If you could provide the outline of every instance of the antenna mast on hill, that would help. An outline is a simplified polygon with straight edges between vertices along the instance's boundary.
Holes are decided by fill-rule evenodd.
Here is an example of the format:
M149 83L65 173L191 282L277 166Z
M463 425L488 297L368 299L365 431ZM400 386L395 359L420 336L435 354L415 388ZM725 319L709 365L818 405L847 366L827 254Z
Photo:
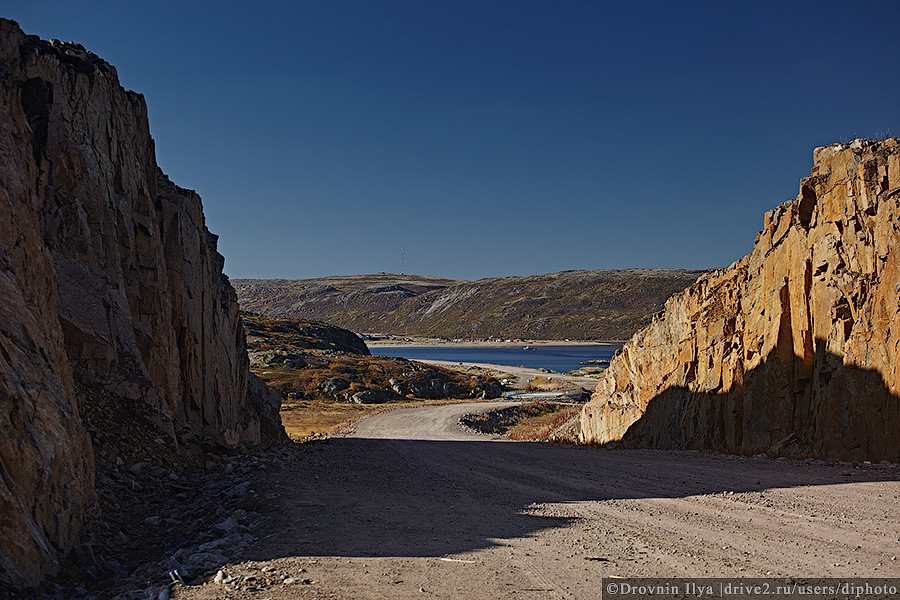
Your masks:
M405 272L405 248L401 247L401 274L402 276Z

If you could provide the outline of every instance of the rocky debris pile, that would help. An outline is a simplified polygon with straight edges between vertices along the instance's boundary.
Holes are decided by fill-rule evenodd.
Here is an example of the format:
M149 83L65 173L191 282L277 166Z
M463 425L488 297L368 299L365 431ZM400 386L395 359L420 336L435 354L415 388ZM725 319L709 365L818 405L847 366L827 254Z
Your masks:
M406 374L410 377L405 380L389 379L392 390L400 396L408 397L437 399L444 398L470 398L493 399L499 397L503 390L501 384L494 379L479 375L470 375L467 380L460 380L459 376L454 372L441 369L416 367Z
M503 408L499 408L479 413L469 413L460 418L460 423L466 428L478 433L494 435L504 435L509 429L527 419L541 416L556 412L564 405L548 402L538 401Z
M753 454L775 448L787 453L857 460L898 460L900 456L900 245L900 139L873 142L862 140L815 149L812 176L801 181L799 196L768 212L751 253L728 268L706 275L690 288L670 299L648 327L634 335L611 364L582 413L581 441L596 443L618 442L627 446L666 448L707 448Z
M238 592L245 591L249 592L262 591L277 586L311 585L315 582L307 576L307 571L304 567L285 568L279 569L270 565L258 566L252 560L241 565L240 572L235 572L233 575L229 574L233 569L219 570L211 582L212 585L221 586L225 592Z
M327 379L321 386L321 392L337 400L362 404L378 404L390 402L399 402L411 399L468 399L472 398L493 399L500 397L503 389L499 382L492 378L484 376L468 376L444 369L433 367L400 358L372 357L372 362L385 364L401 372L388 379L386 387L380 377L376 377L374 384L361 391L351 381L339 377ZM399 364L406 369L397 369ZM387 372L382 368L382 376Z
M504 389L495 379L485 376L469 376L438 368L433 369L406 359L373 356L360 361L352 361L357 369L348 370L341 366L347 363L338 357L318 364L312 360L306 360L301 368L287 363L276 369L260 369L256 371L272 387L280 391L290 400L317 399L329 401L369 404L404 401L411 399L468 399L472 398L493 399L501 395Z
M262 523L261 513L270 497L263 491L272 479L279 476L287 461L298 460L300 450L290 445L277 450L246 455L232 452L216 445L195 443L184 449L188 465L154 466L144 462L130 463L123 460L124 453L114 446L104 445L97 451L98 485L101 500L99 509L89 522L84 540L75 547L63 573L56 581L8 597L44 600L66 600L112 598L119 600L165 598L174 582L192 585L205 583L227 564L240 560L246 550L257 540Z

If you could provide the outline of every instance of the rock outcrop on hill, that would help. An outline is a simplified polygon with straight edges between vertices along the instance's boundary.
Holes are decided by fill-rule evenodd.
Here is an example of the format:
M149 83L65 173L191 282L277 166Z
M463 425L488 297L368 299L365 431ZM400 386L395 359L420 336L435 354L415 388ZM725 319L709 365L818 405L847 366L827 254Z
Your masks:
M667 298L694 282L704 272L673 269L629 269L624 270L569 271L539 275L482 279L474 282L417 276L385 274L300 280L233 280L242 308L269 316L313 319L327 322L361 333L369 332L455 338L498 338L625 340L651 319Z
M242 320L246 333L248 345L255 345L263 349L275 348L293 350L316 350L368 356L371 352L363 339L350 331L320 322L298 319L276 319L263 317L252 313L242 313Z
M248 361L235 292L222 272L224 258L216 252L216 237L206 229L199 196L172 184L157 167L143 96L120 87L114 68L80 46L26 36L13 21L0 19L0 431L0 588L32 585L58 569L61 560L77 541L87 512L96 495L91 435L114 435L116 420L101 421L111 406L173 447L188 438L207 438L228 446L269 444L284 438L278 414L279 399L248 373Z
M611 365L582 414L581 439L586 442L669 448L709 448L750 453L764 451L825 456L853 460L900 460L900 243L900 139L876 142L862 140L815 149L812 176L801 181L800 195L769 212L751 253L730 267L702 277L696 284L670 299L648 327L634 335Z
M502 392L501 384L491 377L454 371L397 357L373 356L363 340L351 332L326 324L301 319L275 318L242 312L252 370L287 399L282 411L286 414L285 426L289 433L297 434L296 428L291 427L292 412L297 406L296 402L305 403L310 400L328 402L351 402L359 404L375 404L406 401L412 398L444 399L497 398Z

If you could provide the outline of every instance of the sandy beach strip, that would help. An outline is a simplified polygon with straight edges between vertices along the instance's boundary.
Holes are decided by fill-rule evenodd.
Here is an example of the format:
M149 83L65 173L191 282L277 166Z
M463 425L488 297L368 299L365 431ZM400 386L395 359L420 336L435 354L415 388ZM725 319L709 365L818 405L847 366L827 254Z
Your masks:
M595 378L580 377L557 373L549 373L540 369L484 363L478 363L425 359L418 359L415 361L462 372L472 372L479 371L500 378L509 377L518 379L520 384L524 384L534 377L539 377L549 380L565 382L572 385L582 387L592 392L599 381Z

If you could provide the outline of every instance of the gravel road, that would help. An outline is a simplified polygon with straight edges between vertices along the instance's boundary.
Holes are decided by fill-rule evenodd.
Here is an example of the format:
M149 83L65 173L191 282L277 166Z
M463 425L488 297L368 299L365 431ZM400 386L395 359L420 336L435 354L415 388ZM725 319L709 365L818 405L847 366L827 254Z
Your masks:
M359 421L355 434L302 445L299 458L262 492L273 495L264 531L245 562L225 567L218 583L175 589L176 599L397 598L600 598L601 576L711 576L900 577L900 472L892 465L854 467L683 452L606 450L539 443L497 441L461 430L456 423L460 415L480 407L494 408L503 402L394 410Z
M559 381L576 386L581 386L593 392L598 382L597 378L577 376L559 373L548 373L539 369L517 366L508 366L485 363L458 362L441 360L424 359L417 361L453 370L476 369L497 377L512 376L516 378L523 384L532 378L537 377Z

